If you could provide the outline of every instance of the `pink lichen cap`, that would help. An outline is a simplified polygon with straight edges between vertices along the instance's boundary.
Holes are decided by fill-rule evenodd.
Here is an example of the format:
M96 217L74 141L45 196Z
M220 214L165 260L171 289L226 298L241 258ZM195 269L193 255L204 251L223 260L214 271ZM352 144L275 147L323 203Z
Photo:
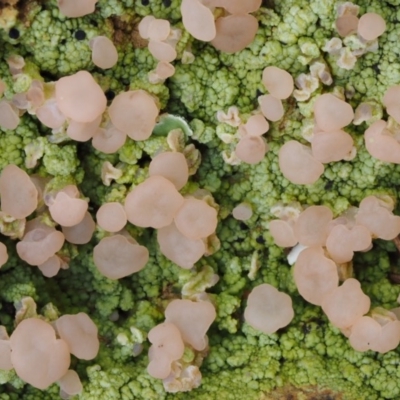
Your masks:
M18 113L15 107L13 107L11 103L5 100L1 100L0 103L0 126L5 129L12 130L16 129L18 127L20 120Z
M3 244L5 243L0 242L0 267L2 267L8 260L8 256L7 247Z
M280 220L272 220L269 225L269 229L272 236L274 240L275 244L281 247L292 247L294 246L299 242L294 234L293 227L288 221Z
M216 30L214 16L212 12L209 8L202 4L202 2L198 0L182 0L181 7L182 21L185 28L193 37L199 40L208 42L214 39L216 35Z
M373 13L367 13L361 16L359 20L358 27L358 33L364 40L371 41L376 39L384 33L386 29L386 22L379 14L371 12Z
M94 135L92 140L92 144L95 149L102 152L106 154L111 154L117 151L125 144L127 135L119 130L110 123L104 128L99 128Z
M301 296L306 300L312 304L320 306L323 302L326 295L331 291L338 287L339 280L337 268L336 264L330 259L325 256L322 247L313 246L305 249L300 253L295 264L293 272L295 282Z
M76 141L83 142L90 140L95 134L99 128L101 121L101 115L93 121L85 123L78 122L70 120L67 130L67 135L72 139Z
M382 161L400 164L400 143L396 139L392 133L386 129L387 125L387 122L383 120L378 120L371 125L364 133L365 145L367 150L371 156Z
M277 330L286 326L290 323L294 316L294 314L291 297L284 293L279 291L271 285L267 284L262 284L255 287L248 296L247 306L244 312L244 317L247 323L256 329L268 334L276 332Z
M246 163L251 164L256 164L262 161L269 148L265 140L259 136L246 135L240 139L235 149L235 153L238 159Z
M294 89L294 82L292 76L286 71L280 68L274 66L270 66L263 69L262 81L264 85L270 94L276 98L281 100L286 99L291 95Z
M151 376L160 379L166 379L171 372L171 366L172 362L178 360L183 356L184 350L184 345L180 331L174 324L166 322L156 326L149 331L148 338L152 345L149 350L149 363L147 370Z
M68 369L70 364L70 353L67 345L65 341L56 337L56 332L50 324L38 318L29 318L20 322L10 337L11 349L11 361L16 372L19 378L35 387L39 389L44 389L64 376Z
M103 229L109 232L117 232L124 228L127 222L127 217L123 205L117 202L110 202L108 203L104 203L98 210L96 214L97 224Z
M174 221L178 230L185 236L192 240L196 240L208 237L215 232L218 223L216 210L205 202L205 201L193 198L186 198L174 217Z
M336 19L335 23L336 29L338 33L341 37L345 37L356 32L358 27L359 20L356 15L348 14L344 14Z
M158 116L159 110L152 96L143 90L135 90L121 93L115 97L108 110L109 115L112 123L116 128L125 133L134 140L145 140L149 138L156 123L156 119Z
M392 240L400 234L400 217L392 214L381 202L376 196L368 196L362 200L355 218L357 224L365 226L374 237L386 240Z
M72 75L60 78L55 85L55 96L58 107L65 116L77 122L85 123L94 121L97 118L105 111L107 104L107 99L101 88L88 71L80 71Z
M294 225L294 234L298 242L305 246L324 246L328 235L328 226L333 218L333 214L330 208L323 206L310 206L303 211L297 219Z
M258 96L258 102L260 106L262 112L265 117L269 120L275 122L279 120L283 117L284 113L283 105L281 100L277 98L270 94L266 95Z
M349 337L350 344L355 350L363 352L364 351L371 350L383 353L393 350L399 345L400 337L400 322L396 319L390 321L388 320L381 325L379 321L369 316L364 316L357 319L351 328L351 333Z
M62 232L56 230L43 224L41 224L34 220L30 220L26 225L25 233L21 241L17 242L16 249L19 257L30 265L38 266L44 263L57 252L60 251L64 243L65 238Z
M210 302L206 301L195 302L190 300L183 300L177 299L169 303L165 310L165 322L174 324L180 331L184 342L192 346L195 350L200 351L204 350L207 346L206 333L216 317L215 307Z
M191 269L196 262L204 255L206 249L204 241L200 239L196 240L190 239L182 234L176 227L175 223L170 223L172 224L157 230L157 240L162 254L182 268L187 269Z
M261 7L262 0L245 0L247 1L239 0L214 0L217 4L218 7L222 7L226 9L230 14L243 14L252 13L256 11Z
M140 245L132 238L128 238L120 233L115 235L103 238L94 248L93 253L93 260L100 273L110 279L116 280L137 272L144 268L148 261L149 257L149 253L146 247Z
M268 122L263 115L259 114L256 114L251 116L244 125L244 127L247 133L252 136L260 136L266 133L269 129L269 124Z
M72 197L67 193L63 191L59 191L49 206L49 211L53 220L62 226L67 227L71 227L80 223L83 219L88 209L88 202L84 200L77 198Z
M54 255L49 258L43 263L39 265L38 264L38 268L42 273L44 277L50 278L56 276L59 271L61 267L61 259L56 255Z
M393 118L395 119L397 123L400 123L400 85L396 85L389 87L385 93L383 99L383 103L386 108L387 113Z
M334 289L326 295L322 303L322 308L332 324L337 327L343 329L349 328L357 319L369 311L371 301L369 297L363 293L359 280L350 278L345 280L341 286Z
M62 399L66 399L72 396L78 395L82 392L83 388L82 384L78 375L75 370L68 370L65 375L58 380L60 387L60 396Z
M97 36L92 38L89 42L89 46L92 50L92 62L98 67L102 69L109 69L115 66L118 61L118 53L116 48L114 44L110 39L105 36Z
M279 163L280 169L285 178L295 184L314 184L324 172L324 165L313 157L310 148L296 141L292 140L285 143L281 148L279 152Z
M345 263L351 261L355 251L363 251L369 248L372 240L370 231L365 226L359 225L349 228L341 224L333 227L329 233L326 243L327 250L331 258L337 263Z
M149 165L149 175L152 176L157 175L162 176L172 182L175 186L178 191L187 183L189 176L189 171L187 161L185 157L182 153L178 152L162 152L155 156L152 160Z
M127 196L125 200L125 210L127 215L128 221L135 225L142 227L151 227L157 229L161 228L170 224L181 206L184 200L182 196L177 190L173 183L161 176L155 175L150 177L145 181L136 186Z
M25 218L34 212L38 205L38 192L34 184L27 173L15 165L13 164L8 164L2 171L0 177L0 187L1 207L2 211L17 219L21 219Z
M58 6L61 13L66 16L72 18L76 18L84 16L93 13L95 10L95 6L98 0L57 0Z
M150 52L156 59L160 61L169 63L176 59L177 55L177 53L175 49L169 43L151 40L149 42L148 48Z
M82 221L75 225L71 227L67 227L63 226L62 231L66 239L69 243L82 245L83 244L89 243L96 228L95 223L90 213L86 212Z
M342 160L351 153L354 143L352 137L346 132L342 130L336 130L338 131L326 132L317 132L313 137L311 143L311 147L314 158L323 163L328 163Z
M341 129L352 122L354 115L351 105L342 100L330 93L319 95L314 104L314 114L317 126L321 129L326 132L336 131Z
M63 315L55 321L56 330L61 339L63 339L67 344L71 353L79 359L90 360L96 357L99 349L98 328L92 320L86 313L81 312L74 315Z
M215 37L211 40L211 44L218 50L228 53L234 53L242 50L248 46L255 38L258 28L258 20L254 16L247 14L240 14L236 15L231 15L220 17L215 21L216 33Z

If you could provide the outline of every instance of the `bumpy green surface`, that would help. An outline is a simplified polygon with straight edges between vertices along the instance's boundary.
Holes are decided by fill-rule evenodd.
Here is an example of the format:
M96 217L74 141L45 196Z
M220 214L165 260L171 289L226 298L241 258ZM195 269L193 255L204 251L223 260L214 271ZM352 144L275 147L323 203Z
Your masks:
M41 2L24 1L19 16L5 27L15 26L21 34L19 39L9 39L7 29L1 33L1 78L10 83L6 97L22 89L17 85L12 86L5 58L12 53L21 55L34 66L26 79L34 77L38 69L46 82L85 69L91 71L106 92L142 88L157 96L164 111L187 118L194 132L185 142L194 144L203 153L201 166L185 191L201 187L210 191L220 206L220 222L216 231L222 246L218 252L199 261L193 271L183 271L160 254L153 231L130 228L135 237L150 249L150 262L141 272L118 281L109 280L99 274L92 261L92 249L103 233L98 232L89 245L77 247L65 246L64 253L71 258L70 267L51 279L44 278L40 272L17 259L12 241L5 239L11 253L9 262L0 270L0 322L12 332L15 303L25 296L34 297L40 309L51 301L62 314L85 311L94 319L99 328L101 347L98 357L90 362L72 361L84 384L83 400L161 400L165 399L222 400L285 398L309 398L371 400L400 398L400 352L396 350L383 355L354 352L342 334L331 326L319 308L308 304L298 295L284 251L274 245L268 231L268 222L271 218L270 207L278 201L329 205L337 215L369 194L385 193L397 198L400 181L400 167L374 160L365 150L362 133L366 126L349 128L358 150L355 160L327 165L323 176L313 185L305 187L289 183L279 171L277 156L280 145L292 138L299 140L308 105L299 107L293 99L285 102L286 114L284 120L273 124L267 138L271 148L264 160L255 166L225 164L220 152L231 150L217 136L233 129L217 121L215 112L237 105L242 115L257 109L257 96L265 91L261 83L261 72L266 66L273 65L286 69L294 76L308 72L307 60L323 56L333 72L334 86L354 91L352 105L373 100L380 103L386 87L400 83L399 13L396 0L360 0L361 14L373 10L384 16L389 29L379 40L379 51L362 56L351 72L338 68L334 59L320 50L327 40L337 35L332 27L336 6L333 0L285 0L265 1L257 14L260 25L256 40L246 49L233 55L219 53L210 45L193 40L185 33L178 46L182 51L188 42L196 60L190 65L175 61L176 74L164 84L149 85L146 74L157 64L146 48L136 48L135 26L141 17L150 14L167 19L180 28L180 0L150 0L147 6L139 0L99 0L95 14L72 20L61 17L54 0ZM52 177L55 188L76 181L84 195L90 198L92 214L104 201L122 201L131 187L145 178L150 157L158 150L168 148L165 136L156 136L143 143L128 142L117 154L107 156L94 151L90 145L67 142L52 144L44 137L51 132L27 113L15 132L0 131L0 169L11 162L24 168L24 147L32 141L42 147L43 156L35 169L27 169L29 173ZM160 382L146 373L148 343L143 342L143 351L134 357L139 341L131 332L131 327L144 336L155 325L163 320L163 312L168 300L179 297L183 283L198 280L204 284L213 272L220 276L218 284L208 290L217 306L217 319L209 331L210 351L201 368L203 378L201 386L189 393L167 394ZM265 281L292 295L296 317L289 326L272 335L260 334L243 322L243 312L247 295L254 286ZM372 251L355 256L355 274L374 306L395 307L400 288L388 280L388 274L400 267L396 250L392 244L376 241ZM24 384L11 371L0 374L0 400L47 400L59 398L57 384L42 392ZM120 57L119 65L105 72L94 67L90 59L89 39L101 33L116 41ZM230 217L231 209L243 200L253 204L254 216L244 224ZM101 166L106 160L121 169L124 175L108 187L101 182ZM258 258L259 270L248 277L252 258ZM86 38L78 42L74 35L77 30L85 30ZM119 319L114 322L109 317L119 313ZM318 93L334 89L322 86ZM125 335L126 341L117 340L117 335Z

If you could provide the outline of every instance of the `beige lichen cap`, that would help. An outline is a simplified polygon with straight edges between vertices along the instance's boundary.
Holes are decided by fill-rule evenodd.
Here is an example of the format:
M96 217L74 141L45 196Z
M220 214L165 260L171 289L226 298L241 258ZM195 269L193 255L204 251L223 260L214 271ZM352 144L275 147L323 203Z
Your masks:
M205 301L196 302L189 300L183 300L177 299L170 302L165 310L165 322L174 324L180 331L184 342L192 346L195 350L199 351L204 350L207 345L206 334L210 326L216 317L215 307L209 302Z
M67 343L61 339L57 339L55 330L49 323L37 318L29 318L20 322L10 337L11 349L11 361L16 372L19 378L37 388L43 390L64 376L68 369L70 364L70 352Z
M286 326L290 323L294 316L294 314L291 297L285 293L279 291L271 285L267 284L262 284L255 287L248 296L247 305L244 314L245 321L254 328L268 334L276 332L277 330Z

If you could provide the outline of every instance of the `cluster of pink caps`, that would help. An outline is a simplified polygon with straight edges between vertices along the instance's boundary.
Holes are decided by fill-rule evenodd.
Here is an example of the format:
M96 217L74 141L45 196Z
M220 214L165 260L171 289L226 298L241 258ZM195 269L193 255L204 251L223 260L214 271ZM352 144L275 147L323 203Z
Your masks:
M263 70L262 81L269 94L259 96L258 101L262 114L251 115L245 124L240 124L238 131L240 139L235 148L235 154L237 158L244 162L251 164L255 164L261 161L269 149L267 141L261 136L270 130L268 121L276 122L282 118L284 114L284 110L282 100L286 99L292 94L294 87L293 77L287 71L270 65Z
M147 369L150 375L159 379L163 379L165 385L174 380L177 372L182 374L182 371L175 371L182 367L177 365L173 368L174 363L179 362L183 356L185 351L185 347L189 347L196 352L203 352L207 350L208 344L208 339L206 334L210 326L216 317L215 307L208 301L194 301L183 299L177 299L170 302L165 310L165 321L151 329L148 335L148 339L152 344L149 350L149 364ZM201 375L197 368L198 378L194 387L199 386L201 379Z
M154 71L150 72L149 79L151 83L159 83L174 75L175 69L171 62L175 60L177 56L175 48L181 34L179 29L172 29L169 21L164 19L158 19L153 16L146 16L141 21L138 27L140 36L144 39L148 39L148 48L150 52L158 61L158 63Z
M98 210L96 215L97 225L107 233L94 248L93 258L96 266L103 275L111 279L119 279L139 271L144 268L149 258L148 250L142 246L124 229L128 221L137 226L158 229L157 238L162 254L182 268L190 269L207 252L207 238L214 234L217 224L217 210L207 203L207 195L202 191L183 197L179 192L187 182L189 177L188 162L181 152L163 152L154 157L149 166L149 177L143 182L137 185L127 196L124 204L116 202L104 203ZM56 276L60 268L68 268L67 261L64 257L57 255L66 240L72 244L81 245L89 242L97 226L88 210L88 203L86 199L82 199L76 186L68 185L59 190L47 192L48 180L30 175L15 165L9 165L3 169L0 180L1 211L10 218L19 222L20 230L15 236L22 239L16 245L18 256L30 265L37 266L46 277ZM0 261L2 266L8 259L6 245L0 244ZM36 211L40 214L26 223L26 218ZM48 211L52 219L46 220L45 216ZM61 227L61 231L55 228L58 223Z
M386 29L386 22L379 14L371 12L364 14L359 18L358 17L359 7L351 3L347 2L338 7L338 16L335 21L335 24L338 34L343 37L356 33L365 41L372 41L376 39L384 33Z
M389 116L393 118L396 124L391 123L383 120L379 120L375 122L365 131L364 136L366 148L369 153L375 158L385 162L400 164L400 144L398 136L398 128L397 124L400 124L400 85L396 85L389 88L385 93L383 99L383 103Z
M261 7L262 0L182 0L181 7L182 21L187 31L195 38L201 41L210 42L217 49L224 52L231 53L237 52L243 49L251 43L254 39L258 29L258 19L249 14L257 11ZM223 11L217 13L218 17L215 19L214 12L217 7Z
M324 165L322 164L343 160L348 160L354 157L353 150L353 140L351 136L342 129L353 121L354 115L351 105L332 94L326 93L317 97L314 104L314 114L315 122L314 133L311 139L311 146L304 145L295 140L291 140L285 143L281 148L279 152L279 164L282 174L291 182L297 184L311 184L317 181L324 171Z
M327 206L311 206L298 213L283 208L278 211L280 219L271 221L269 229L277 245L283 247L293 247L292 256L296 261L293 272L296 285L301 296L309 302L322 307L332 324L338 327L348 337L353 348L359 351L374 350L384 353L398 346L400 339L400 322L395 318L377 318L383 312L371 312L371 316L365 316L370 307L370 299L362 292L360 284L356 279L348 277L355 251L368 251L372 246L372 239L377 238L391 241L400 234L400 217L393 215L393 201L369 195L361 201L359 208L352 207L334 220L332 212ZM362 330L368 323L376 336ZM340 287L339 280L345 280Z
M18 324L9 338L4 327L0 327L0 369L5 370L14 369L19 378L37 388L42 390L56 382L60 385L60 395L72 396L78 394L83 390L78 374L73 370L69 369L71 361L71 354L82 360L91 360L95 358L99 349L98 328L86 313L79 313L75 315L65 315L50 323L43 319L34 317L25 319Z
M56 192L45 193L46 180L36 176L30 176L17 166L11 164L4 168L0 176L1 209L9 223L13 222L18 228L18 232L11 232L11 235L22 239L16 244L16 249L20 258L33 266L38 266L45 276L51 277L57 274L60 268L68 268L66 260L55 254L61 250L65 240L75 244L89 243L95 228L95 224L88 210L88 201L79 198L80 194L76 186L70 185ZM44 215L48 211L54 223L45 224L45 218L37 217L26 222L26 218L36 211ZM2 254L2 265L7 261L5 245ZM62 232L55 229L55 224L60 224Z
M24 109L36 115L40 122L52 129L54 133L64 133L75 141L84 142L92 139L92 144L95 149L108 154L115 152L123 146L128 136L134 140L146 140L151 134L159 114L159 108L155 99L144 90L129 91L118 94L107 109L107 99L102 89L89 72L85 71L80 71L75 74L61 78L56 83L45 83L38 81L33 81L31 86L27 93L16 95L11 102L4 100L0 101L0 124L7 129L15 129L19 123L19 115L15 108Z
M187 182L189 174L187 162L183 154L178 152L165 152L154 157L149 166L149 177L143 182L139 184L127 195L124 205L128 221L137 226L145 228L149 227L157 229L157 238L162 254L182 268L189 269L204 255L207 249L206 239L215 233L217 225L217 210L207 202L208 197L203 190L198 191L184 197L179 192Z
M60 130L67 121L69 121L69 131L71 138L80 141L100 126L101 119L94 119L91 121L85 121L89 118L82 118L81 115L75 115L62 108L57 102L54 83L45 83L42 81L33 79L27 92L21 92L14 95L10 100L4 98L0 102L0 126L6 129L12 130L16 129L19 124L21 116L26 112L35 115L46 126L56 131ZM103 69L108 69L113 67L118 61L118 53L112 41L108 38L104 36L95 36L89 42L89 46L92 50L92 62L97 66ZM14 80L18 80L23 74L25 62L21 56L14 55L9 57L7 61L9 65L10 71ZM99 94L99 90L95 91L93 82L89 83L89 78L80 77L80 81L85 82L88 90L99 97L96 103L100 109L104 101ZM0 97L3 95L7 88L6 84L0 80ZM79 84L77 76L74 83L70 78L69 83ZM60 84L59 91L66 89L62 89Z

